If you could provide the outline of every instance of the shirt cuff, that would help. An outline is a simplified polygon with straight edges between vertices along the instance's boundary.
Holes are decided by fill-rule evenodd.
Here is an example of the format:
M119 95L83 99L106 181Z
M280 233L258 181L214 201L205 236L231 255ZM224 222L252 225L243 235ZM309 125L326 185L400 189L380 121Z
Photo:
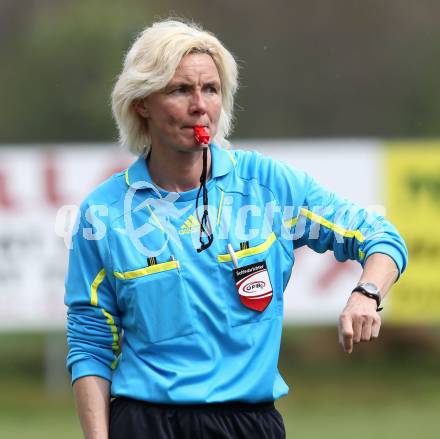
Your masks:
M112 370L110 366L106 366L99 361L92 358L87 359L81 360L73 363L71 368L72 386L76 380L85 376L97 376L112 382Z
M398 272L398 276L397 280L404 271L406 267L406 262L407 262L406 258L399 249L392 245L387 243L378 243L369 248L363 263L368 259L368 257L375 253L380 253L385 254L392 258L397 266Z

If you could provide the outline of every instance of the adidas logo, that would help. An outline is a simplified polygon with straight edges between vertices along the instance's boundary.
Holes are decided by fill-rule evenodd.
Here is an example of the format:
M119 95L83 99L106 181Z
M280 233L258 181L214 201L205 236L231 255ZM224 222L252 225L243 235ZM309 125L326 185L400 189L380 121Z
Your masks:
M200 224L196 218L195 219L194 215L190 215L181 227L180 226L179 232L180 234L184 234L191 233L199 229L200 228Z

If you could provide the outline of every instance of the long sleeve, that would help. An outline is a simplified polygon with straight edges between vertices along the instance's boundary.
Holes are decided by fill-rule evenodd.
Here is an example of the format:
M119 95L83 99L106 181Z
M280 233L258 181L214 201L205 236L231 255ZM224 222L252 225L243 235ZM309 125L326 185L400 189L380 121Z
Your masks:
M407 249L403 240L393 225L383 217L376 214L342 198L333 193L326 190L313 179L305 173L304 200L299 210L299 215L293 220L295 243L295 248L305 245L318 252L333 251L337 260L342 261L349 259L357 260L363 265L368 257L374 253L381 253L386 254L394 260L400 273L404 272L407 262Z
M284 228L281 243L290 251L305 245L317 252L321 253L332 249L337 260L342 261L349 259L356 260L363 265L368 257L374 253L385 253L395 261L400 275L406 267L408 254L404 241L395 228L389 221L373 212L362 208L324 188L314 179L305 172L254 152L243 154L243 173L250 175L271 190L282 211Z
M67 366L72 376L72 382L83 376L93 375L101 377L111 381L112 371L116 364L120 338L120 318L115 295L113 273L111 267L106 234L99 238L95 224L89 224L84 218L84 208L81 215L78 229L72 240L72 247L70 251L68 271L65 284L65 303L68 308L67 315L67 338L69 349L67 360ZM102 227L103 222L97 219Z

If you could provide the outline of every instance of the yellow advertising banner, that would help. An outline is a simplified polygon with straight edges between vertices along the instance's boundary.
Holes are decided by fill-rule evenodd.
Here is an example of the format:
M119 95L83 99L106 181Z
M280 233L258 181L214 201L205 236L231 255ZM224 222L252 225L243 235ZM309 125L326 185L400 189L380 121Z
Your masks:
M408 268L394 288L389 300L389 311L386 316L391 320L400 323L440 323L440 141L403 141L386 144L386 195L387 217L395 224L407 243L409 254L409 263Z

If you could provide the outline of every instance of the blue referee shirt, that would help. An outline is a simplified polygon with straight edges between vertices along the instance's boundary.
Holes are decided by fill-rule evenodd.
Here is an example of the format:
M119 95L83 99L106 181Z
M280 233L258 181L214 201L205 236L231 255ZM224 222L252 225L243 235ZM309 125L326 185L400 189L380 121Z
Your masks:
M140 158L124 172L114 175L89 195L82 205L70 252L65 299L68 310L67 328L69 349L67 364L74 381L84 376L94 375L112 381L111 396L123 396L151 402L189 404L234 401L258 402L275 400L288 392L288 387L280 375L277 367L282 329L283 296L294 262L294 249L306 245L318 252L333 251L337 260L356 259L362 264L374 252L384 253L393 258L400 272L404 270L407 259L407 249L394 227L383 218L360 208L324 189L307 174L254 152L227 150L211 145L212 162L211 179L207 182L210 220L214 235L213 245L198 254L200 228L195 207L198 189L178 194L161 190L153 185L144 157ZM240 268L265 260L273 292L272 299L263 313L243 306L238 295L232 271L234 266L226 247L232 244Z

